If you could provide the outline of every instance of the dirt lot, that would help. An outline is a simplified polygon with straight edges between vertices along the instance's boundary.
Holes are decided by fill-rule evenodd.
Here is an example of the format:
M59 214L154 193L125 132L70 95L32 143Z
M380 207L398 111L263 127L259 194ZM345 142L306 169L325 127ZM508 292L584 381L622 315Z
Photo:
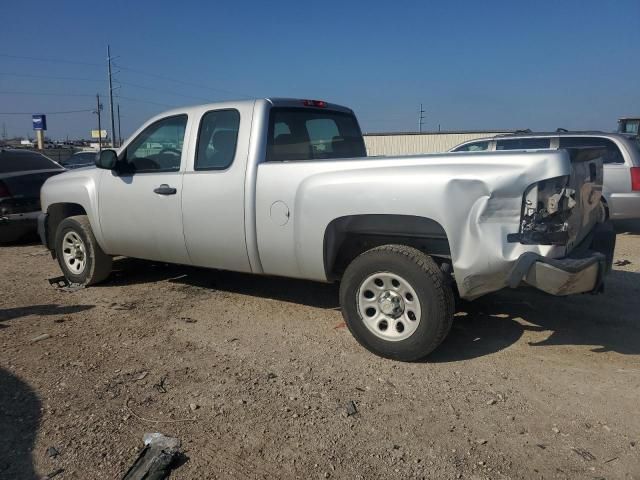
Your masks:
M36 244L0 248L0 478L37 478L63 468L57 479L120 478L135 459L145 432L159 431L181 438L188 460L171 475L177 479L214 478L346 478L350 479L439 478L640 478L640 234L619 234L615 260L631 261L612 272L604 295L557 299L534 292L505 291L459 307L452 333L439 350L426 363L406 364L376 358L358 346L342 323L335 286L209 271L123 259L115 261L116 272L105 285L69 292L51 287L47 279L61 275L56 263ZM354 400L358 413L346 416L345 404ZM54 447L60 454L50 457L48 447ZM32 341L44 333L51 337Z

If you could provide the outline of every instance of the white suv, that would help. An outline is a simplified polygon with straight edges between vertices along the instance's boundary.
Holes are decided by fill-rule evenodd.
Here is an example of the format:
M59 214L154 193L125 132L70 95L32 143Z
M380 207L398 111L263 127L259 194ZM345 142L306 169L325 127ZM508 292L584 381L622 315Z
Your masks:
M604 147L607 151L604 161L603 201L606 213L609 218L616 220L640 218L640 138L625 134L597 132L571 132L560 129L553 133L517 132L513 134L502 135L465 142L453 148L450 152L557 149L576 147Z

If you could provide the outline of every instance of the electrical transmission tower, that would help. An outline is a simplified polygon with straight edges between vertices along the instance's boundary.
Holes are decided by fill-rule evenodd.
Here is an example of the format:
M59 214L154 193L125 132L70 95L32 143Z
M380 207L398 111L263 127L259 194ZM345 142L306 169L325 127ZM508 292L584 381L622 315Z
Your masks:
M424 116L425 110L423 109L423 105L421 102L418 114L418 129L421 134L422 130L422 129L424 121Z

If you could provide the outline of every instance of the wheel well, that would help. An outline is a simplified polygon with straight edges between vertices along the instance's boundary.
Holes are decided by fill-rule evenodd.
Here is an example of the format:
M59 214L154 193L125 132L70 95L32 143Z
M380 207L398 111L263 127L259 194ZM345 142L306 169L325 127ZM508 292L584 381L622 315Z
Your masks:
M66 218L77 215L86 215L87 212L81 205L73 203L58 203L50 205L47 211L47 244L51 250L54 250L53 245L56 231L60 222Z
M350 262L363 252L375 247L387 244L399 244L411 246L432 256L439 263L448 262L450 258L450 247L446 233L442 226L435 220L425 217L406 215L371 214L347 216L334 219L326 228L324 238L324 263L326 276L330 280L338 280Z

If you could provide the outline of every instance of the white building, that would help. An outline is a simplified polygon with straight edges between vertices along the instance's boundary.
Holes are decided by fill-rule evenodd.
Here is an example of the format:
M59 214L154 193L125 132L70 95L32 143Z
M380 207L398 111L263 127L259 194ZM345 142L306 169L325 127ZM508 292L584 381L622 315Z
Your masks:
M453 131L433 132L371 133L364 134L364 139L369 157L383 155L389 156L396 155L410 155L428 153L438 153L445 152L457 145L466 141L513 132L506 131Z

